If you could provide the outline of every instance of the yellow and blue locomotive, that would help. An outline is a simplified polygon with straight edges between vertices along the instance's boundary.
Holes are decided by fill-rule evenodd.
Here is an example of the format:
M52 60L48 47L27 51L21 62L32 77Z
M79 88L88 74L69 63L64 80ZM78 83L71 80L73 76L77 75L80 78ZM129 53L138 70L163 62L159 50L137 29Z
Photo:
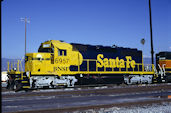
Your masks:
M150 64L143 64L142 51L135 49L125 48L113 46L107 46L95 45L97 46L72 43L67 43L62 41L54 40L50 40L43 43L42 42L39 48L37 53L27 53L25 57L25 71L19 71L19 61L15 71L12 66L10 70L8 62L8 75L12 82L9 84L13 84L12 87L16 86L16 89L25 88L37 88L48 87L52 88L60 86L60 85L70 87L74 87L75 84L81 85L86 84L119 84L124 83L128 84L143 83L151 83L154 81L156 81L159 75L156 72L154 65Z

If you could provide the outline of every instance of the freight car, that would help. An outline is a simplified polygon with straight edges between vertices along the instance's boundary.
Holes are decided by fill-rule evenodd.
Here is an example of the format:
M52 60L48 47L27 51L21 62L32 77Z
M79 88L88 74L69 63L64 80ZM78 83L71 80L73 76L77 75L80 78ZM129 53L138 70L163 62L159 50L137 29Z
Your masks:
M113 46L106 46L96 45L96 46L80 44L72 43L67 43L62 41L54 40L50 40L40 44L38 51L38 53L27 53L25 57L25 71L20 71L19 67L20 61L18 61L15 71L11 63L11 69L8 62L8 75L10 79L9 85L9 88L20 89L37 88L41 88L45 87L54 88L60 86L74 87L74 85L95 84L120 84L122 83L131 84L148 83L157 82L159 75L153 64L146 65L143 62L142 51L135 49L126 48Z

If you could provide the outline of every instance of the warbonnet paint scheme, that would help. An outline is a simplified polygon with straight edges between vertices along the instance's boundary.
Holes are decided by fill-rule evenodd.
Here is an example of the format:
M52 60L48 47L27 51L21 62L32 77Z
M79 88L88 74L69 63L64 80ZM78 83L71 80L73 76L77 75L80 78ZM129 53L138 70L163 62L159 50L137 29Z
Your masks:
M21 89L49 87L52 88L57 87L61 85L63 86L72 87L76 84L82 85L83 84L119 84L124 83L128 84L143 83L149 83L156 82L158 75L157 71L152 64L147 65L143 64L142 51L135 49L126 48L113 46L114 47L97 45L96 46L79 44L73 43L67 43L62 41L54 40L50 40L43 43L42 42L39 48L37 53L27 53L25 57L25 71L20 71L19 67L20 61L17 65L17 70L13 70L12 64L10 69L8 65L8 74L11 82L7 85L11 88L18 87L15 89Z

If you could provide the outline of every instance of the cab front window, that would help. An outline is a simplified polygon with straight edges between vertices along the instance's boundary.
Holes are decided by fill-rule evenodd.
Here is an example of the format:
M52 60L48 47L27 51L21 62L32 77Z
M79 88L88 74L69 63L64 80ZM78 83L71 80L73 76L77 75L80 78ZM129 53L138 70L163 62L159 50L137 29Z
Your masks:
M54 53L54 49L53 45L51 46L48 45L50 44L43 44L45 45L41 45L39 48L38 52L50 53Z

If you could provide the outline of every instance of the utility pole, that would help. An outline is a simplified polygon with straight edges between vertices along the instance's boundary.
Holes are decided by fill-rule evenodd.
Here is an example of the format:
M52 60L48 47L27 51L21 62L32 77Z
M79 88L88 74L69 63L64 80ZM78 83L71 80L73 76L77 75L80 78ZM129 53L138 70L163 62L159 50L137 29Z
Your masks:
M27 31L26 27L27 23L30 23L30 20L26 17L24 18L20 18L20 20L25 22L25 57L26 55L26 31Z
M1 11L0 18L2 19L2 15L1 17L2 11L2 1L4 0L0 0L1 4L0 2L0 13ZM0 23L1 26L0 27L1 28L0 32L1 38L2 36L2 30L1 32L2 28L2 21ZM0 59L0 63L2 58L2 56ZM1 43L1 39L0 37L0 41ZM1 47L2 47L2 46L1 45ZM2 68L1 67L1 69L2 69Z
M150 29L151 43L151 58L152 64L154 64L154 60L153 57L154 53L153 46L153 41L152 28L152 22L151 9L151 0L149 0L149 9L150 23Z

